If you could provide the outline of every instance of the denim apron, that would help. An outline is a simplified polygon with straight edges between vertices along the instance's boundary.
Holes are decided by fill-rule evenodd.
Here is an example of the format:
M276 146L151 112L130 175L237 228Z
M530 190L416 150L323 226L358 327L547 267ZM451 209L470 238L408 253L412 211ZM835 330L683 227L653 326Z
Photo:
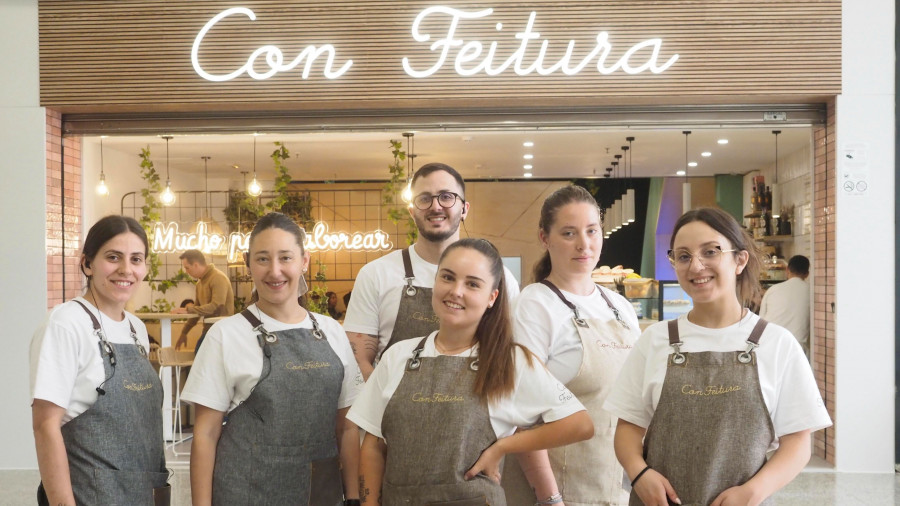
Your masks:
M387 506L404 505L416 506L449 504L463 506L506 506L502 488L482 474L466 482L463 475L477 460L482 452L496 441L487 406L472 391L478 365L477 358L451 356L419 357L427 338L423 338L415 349L397 389L386 406L382 421L382 432L387 448L387 454L382 490L383 505Z
M669 321L669 342L675 351L669 356L666 374L659 401L644 440L644 456L647 463L669 480L683 505L709 505L723 490L744 484L766 464L766 453L775 438L774 428L761 392L755 349L768 322L760 318L748 337L748 350L741 352L702 352L682 353L677 320ZM636 506L642 503L633 491L629 503ZM760 504L773 504L769 499Z
M573 311L572 323L582 342L583 358L578 374L565 385L585 407L594 424L594 435L591 439L548 450L550 462L559 490L567 506L608 505L624 505L628 503L628 494L622 487L623 469L616 458L614 450L614 436L618 418L605 411L602 407L636 339L612 302L598 286L600 294L615 316L615 320L605 320L581 318L578 309L550 281L544 280L540 282L547 286ZM538 500L515 459L508 459L503 477L503 483L509 504L533 504Z
M84 412L62 426L61 430L68 460L71 484L76 503L80 505L127 506L167 505L170 489L167 483L168 474L165 461L161 411L163 396L161 383L147 358L145 349L138 340L133 324L130 329L134 344L109 343L96 316L83 303L76 301L91 318L103 363L106 379L97 389L99 394L96 402ZM38 504L48 504L42 484L38 491Z
M433 289L413 285L415 278L412 267L410 254L407 248L402 251L405 275L404 279L405 285L401 290L401 299L390 339L382 352L399 341L428 335L439 328L439 321L434 312L431 301Z
M241 313L253 326L263 353L263 366L259 380L248 398L228 414L217 447L213 479L213 505L291 505L334 506L343 503L343 490L335 431L335 420L344 372L343 364L331 347L312 313L307 312L314 329L291 329L272 333L265 330L258 318L247 309Z

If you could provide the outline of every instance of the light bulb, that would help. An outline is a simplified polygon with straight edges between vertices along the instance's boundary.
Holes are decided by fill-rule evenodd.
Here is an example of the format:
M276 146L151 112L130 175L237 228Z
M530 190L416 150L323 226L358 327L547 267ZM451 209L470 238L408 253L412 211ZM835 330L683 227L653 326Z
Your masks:
M100 180L96 188L96 193L101 196L107 196L109 193L109 189L105 181L105 175L101 174Z
M164 191L159 195L160 201L164 206L171 206L175 201L176 197L170 186L170 181L167 180L166 187Z
M412 201L412 197L411 180L408 180L408 183L404 190L401 193L401 197L403 201L408 203Z
M259 196L262 192L261 186L257 180L255 176L251 182L248 186L247 192L251 196L255 197Z

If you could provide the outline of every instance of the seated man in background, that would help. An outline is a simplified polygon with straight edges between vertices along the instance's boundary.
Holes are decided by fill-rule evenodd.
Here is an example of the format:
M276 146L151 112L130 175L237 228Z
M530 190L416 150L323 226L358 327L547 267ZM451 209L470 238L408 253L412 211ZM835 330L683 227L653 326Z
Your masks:
M810 263L807 257L800 255L796 255L789 259L787 273L787 281L772 286L765 293L762 299L759 316L766 320L779 325L790 331L800 343L808 358L810 354L809 338L810 326L810 299L809 286L806 280L809 274Z
M180 257L183 269L192 278L197 279L195 299L197 303L188 303L183 307L174 309L172 313L190 313L197 314L202 317L231 316L234 312L234 294L230 280L224 273L211 264L207 264L205 257L198 249L186 250ZM187 335L196 324L198 319L187 320L175 345L176 349L187 346ZM196 345L197 350L200 346L202 341L211 325L204 322L202 334Z

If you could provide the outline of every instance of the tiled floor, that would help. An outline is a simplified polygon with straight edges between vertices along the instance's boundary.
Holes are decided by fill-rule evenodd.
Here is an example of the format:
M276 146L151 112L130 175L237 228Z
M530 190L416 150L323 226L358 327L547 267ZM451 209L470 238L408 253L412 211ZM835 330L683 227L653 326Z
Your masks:
M779 506L821 506L826 505L849 506L875 506L900 505L900 474L858 474L836 473L830 470L820 462L813 461L810 466L785 488L775 495L775 503ZM0 471L0 505L5 506L31 505L35 504L35 492L39 479L38 471ZM170 450L167 456L167 461L174 474L170 481L173 487L172 506L190 506L190 487L188 469L189 456L182 453L176 457ZM190 441L176 447L179 452L189 450Z

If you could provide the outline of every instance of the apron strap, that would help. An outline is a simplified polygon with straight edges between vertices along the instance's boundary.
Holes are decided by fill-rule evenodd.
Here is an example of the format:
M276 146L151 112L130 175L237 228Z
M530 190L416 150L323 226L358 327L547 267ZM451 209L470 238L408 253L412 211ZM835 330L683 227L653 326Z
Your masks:
M577 307L567 299L553 283L546 279L539 281L546 286L567 306L572 310L575 316L575 320L576 324L586 328L587 325L584 319L580 317ZM620 313L610 299L604 292L602 287L597 286L597 289L609 308L613 313L617 322L619 322L624 328L628 329L628 326L621 317Z
M405 248L401 251L404 267L404 278L406 285L405 293L411 297L416 294L417 290L413 285L413 282L415 278L413 271L409 249L410 248Z
M761 318L760 317L757 323L752 330L748 341L758 346L761 336L769 322Z
M424 346L427 340L428 336L422 338L414 349L412 356L407 362L406 371L413 371L418 370L421 364L421 361L419 357L424 348Z
M671 346L680 345L681 343L680 339L678 326L678 322L677 318L668 321L668 329L669 343Z
M96 331L101 330L101 325L96 317L84 304L77 300L72 299L74 303L75 302L80 306L81 306L91 319L93 328ZM130 319L128 319L131 334L136 337L136 331Z

